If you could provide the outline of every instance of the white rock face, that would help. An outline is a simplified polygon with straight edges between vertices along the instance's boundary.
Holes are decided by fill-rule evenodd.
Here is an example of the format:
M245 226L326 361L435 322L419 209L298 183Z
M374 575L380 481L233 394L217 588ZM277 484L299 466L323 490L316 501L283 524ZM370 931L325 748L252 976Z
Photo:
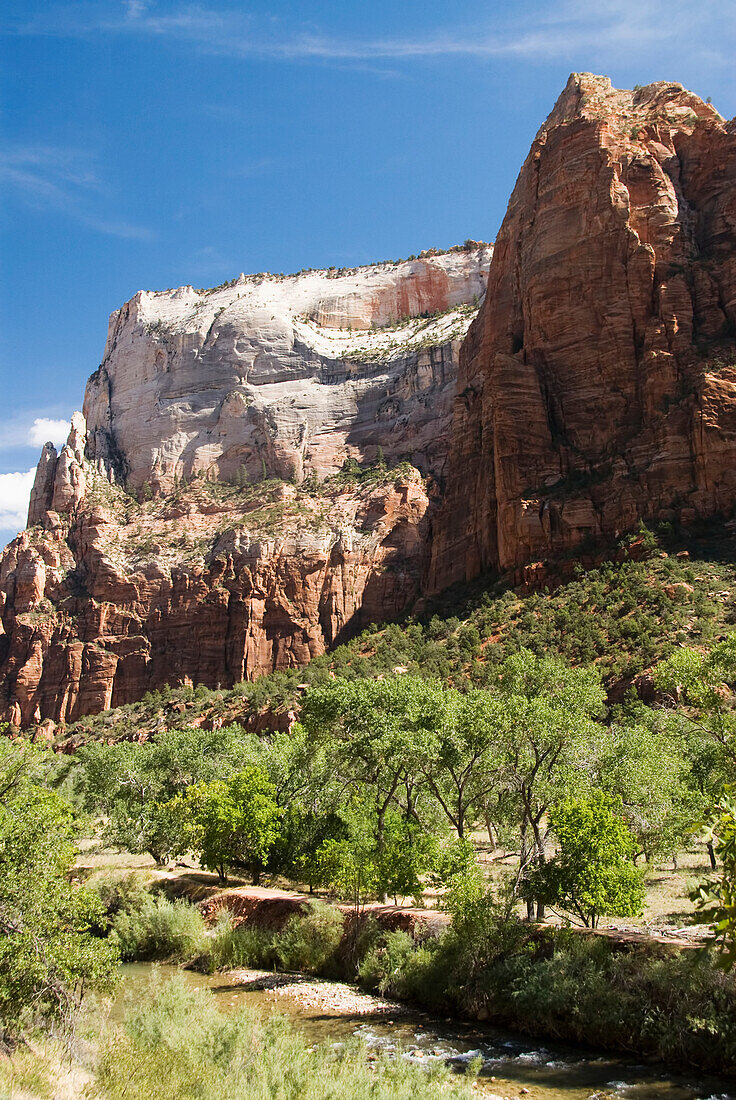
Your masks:
M388 461L409 460L425 472L443 473L459 346L483 296L493 247L485 245L471 250L421 256L419 260L375 265L344 271L311 271L292 276L242 276L231 284L201 293L188 286L164 292L140 292L111 316L103 363L88 382L83 409L87 420L86 457L138 489L148 481L154 490L171 488L175 479L202 472L225 479L244 466L252 480L266 475L301 480L312 472L321 477L336 471L349 456L371 461L380 445Z
M47 523L47 512L72 514L85 497L87 482L84 465L87 434L85 417L78 411L72 414L69 437L66 444L58 455L52 443L45 443L37 468L29 503L28 526Z

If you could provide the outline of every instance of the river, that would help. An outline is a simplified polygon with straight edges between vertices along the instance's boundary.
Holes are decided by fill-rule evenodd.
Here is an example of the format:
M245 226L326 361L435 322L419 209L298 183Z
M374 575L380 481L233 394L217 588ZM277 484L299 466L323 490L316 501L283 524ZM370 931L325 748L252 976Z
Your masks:
M181 972L192 987L211 990L223 1011L245 1006L265 1015L277 1011L287 1014L310 1041L337 1044L352 1036L360 1036L370 1048L394 1052L419 1064L440 1058L458 1067L480 1054L484 1062L479 1081L489 1096L523 1097L533 1100L736 1100L736 1082L706 1077L695 1071L678 1075L654 1064L641 1064L605 1053L558 1043L536 1041L489 1026L434 1017L398 1004L395 1011L370 1012L371 999L358 994L348 999L360 1005L360 1012L336 1006L329 995L332 983L317 983L326 995L308 1000L296 986L275 990L257 988L259 983L231 974L207 975L166 965L157 966L162 976ZM112 1019L119 1022L123 1018L126 1002L138 1000L150 981L152 964L134 963L123 966L123 989L113 1008ZM305 988L314 989L315 982L308 978ZM335 983L335 990L346 988Z

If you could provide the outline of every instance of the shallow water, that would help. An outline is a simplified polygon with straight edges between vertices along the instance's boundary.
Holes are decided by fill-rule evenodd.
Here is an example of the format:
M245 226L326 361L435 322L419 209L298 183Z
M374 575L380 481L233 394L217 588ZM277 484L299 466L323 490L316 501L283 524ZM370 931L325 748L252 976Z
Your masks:
M528 1100L725 1100L736 1100L736 1082L706 1077L697 1073L673 1074L654 1064L644 1065L606 1054L557 1043L545 1043L483 1025L439 1019L398 1005L395 1020L381 1015L345 1015L329 1009L302 1005L291 995L247 988L225 974L206 975L165 965L158 966L162 976L181 972L192 987L210 989L224 1011L245 1005L265 1016L275 1011L287 1014L310 1041L338 1044L355 1035L363 1039L370 1048L395 1053L419 1065L441 1059L458 1068L479 1055L484 1062L479 1081L489 1096L518 1097L525 1088ZM121 1021L127 1004L138 999L148 985L153 965L136 963L123 966L123 989L112 1009L112 1020Z

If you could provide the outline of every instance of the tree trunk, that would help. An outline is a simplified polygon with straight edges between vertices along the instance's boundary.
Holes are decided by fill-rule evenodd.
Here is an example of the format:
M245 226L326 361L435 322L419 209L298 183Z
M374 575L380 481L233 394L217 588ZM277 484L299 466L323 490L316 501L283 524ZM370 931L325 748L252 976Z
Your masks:
M493 853L498 849L498 839L492 822L488 816L484 814L486 828L488 835L490 848Z
M527 828L525 823L521 830L520 870L520 875L519 882L521 884L526 876L526 870L529 859L529 852L527 844ZM534 900L528 896L525 901L526 906L527 920L534 921Z
M382 853L384 846L385 818L386 807L387 804L377 811L376 842L377 852ZM386 906L388 899L387 893L384 889L379 896L380 903Z
M543 865L546 860L546 856L543 839L537 824L533 825L536 854L536 861L539 866ZM537 921L543 921L546 915L545 904L543 900L537 899L536 906L536 917Z
M713 870L717 870L717 863L713 845L711 841L707 843L707 848L709 856L711 869Z

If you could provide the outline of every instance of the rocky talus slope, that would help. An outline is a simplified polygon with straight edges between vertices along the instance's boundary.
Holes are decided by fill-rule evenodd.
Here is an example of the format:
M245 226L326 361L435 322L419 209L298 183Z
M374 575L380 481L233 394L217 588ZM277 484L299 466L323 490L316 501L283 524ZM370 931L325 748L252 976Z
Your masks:
M460 342L483 297L491 247L476 245L407 262L292 276L244 276L223 287L198 292L189 287L157 294L140 293L112 316L104 361L88 383L83 413L74 414L68 443L58 455L50 443L44 447L31 496L28 529L10 544L0 559L0 717L22 727L44 718L59 723L138 699L148 690L167 683L229 684L277 668L299 666L369 622L395 617L419 596L427 565L429 515L446 459Z
M539 132L521 171L496 242L485 303L462 348L446 499L434 526L430 590L488 569L504 571L610 540L640 521L690 523L702 517L731 513L736 499L736 125L678 84L660 82L631 91L614 90L607 78L575 73Z

